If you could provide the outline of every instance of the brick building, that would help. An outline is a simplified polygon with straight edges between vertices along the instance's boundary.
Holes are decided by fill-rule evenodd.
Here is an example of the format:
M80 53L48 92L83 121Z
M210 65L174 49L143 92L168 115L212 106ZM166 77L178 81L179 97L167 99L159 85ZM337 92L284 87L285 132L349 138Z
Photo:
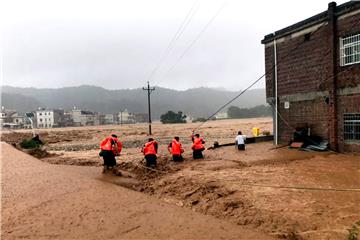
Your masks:
M333 2L329 3L328 10L271 34L265 36L262 42L265 48L266 88L267 100L275 109L277 105L278 114L274 115L274 123L278 130L278 143L286 143L293 137L294 129L300 127L307 128L310 133L329 141L331 149L341 151L360 151L360 1L351 1L338 6Z

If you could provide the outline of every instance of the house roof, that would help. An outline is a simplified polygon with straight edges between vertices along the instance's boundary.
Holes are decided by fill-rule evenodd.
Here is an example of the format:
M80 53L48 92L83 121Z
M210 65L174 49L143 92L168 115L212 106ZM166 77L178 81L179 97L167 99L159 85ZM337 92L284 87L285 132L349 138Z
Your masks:
M82 110L81 109L81 114L86 115L93 115L94 113L90 111Z
M299 22L282 29L277 31L275 33L267 34L261 42L263 45L272 41L276 38L284 37L284 36L300 31L304 29L315 25L322 22L327 19L328 12L327 10L318 14ZM339 16L355 10L360 9L360 1L350 1L336 7L335 12L336 16ZM333 3L328 3L331 4L335 4Z

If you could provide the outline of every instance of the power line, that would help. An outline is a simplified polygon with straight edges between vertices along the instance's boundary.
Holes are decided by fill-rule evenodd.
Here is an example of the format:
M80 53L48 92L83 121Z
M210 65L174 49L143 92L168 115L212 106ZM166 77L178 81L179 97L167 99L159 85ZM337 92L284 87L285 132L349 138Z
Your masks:
M199 128L203 125L209 120L222 110L227 106L238 98L253 86L257 83L276 67L279 63L280 62L281 62L301 46L306 41L304 41L300 43L290 51L278 61L277 60L277 64L273 64L273 66L245 89L245 90L242 91L237 95L223 105L210 116L203 122L193 129L193 132ZM320 30L321 28L327 24L327 21L324 21L317 29L312 32L309 33L309 37L310 36L314 34Z
M176 61L168 70L163 76L163 79L173 70L182 59L190 50L193 46L200 38L201 36L208 28L217 17L225 6L226 6L226 3L222 4L215 14L208 22L204 27L198 34L195 38L188 46L185 50Z
M234 97L229 101L222 106L214 113L210 116L203 122L196 127L193 131L194 131L199 128L204 124L218 113L227 106L234 101L249 89L262 79L266 74L265 74L260 77L254 82L244 90Z
M276 66L279 64L279 60L278 63L273 65L271 68L262 75L254 82L244 90L242 91L237 95L223 105L217 110L203 122L196 127L193 131L197 130L199 128L203 125L213 117L227 106L238 98L242 95L253 86L257 83L270 72L274 70L275 66ZM304 42L302 42L292 49L287 55L286 55L280 60L282 60L288 56L294 51L300 47ZM324 23L320 26L314 31L310 33L310 35L314 34L316 32L326 24Z
M304 41L303 41L290 51L278 61L276 65L275 64L267 71L260 77L248 87L239 94L222 106L213 114L195 128L194 127L193 132L199 128L214 116L223 109L239 97L258 82L268 73L272 71L275 67L276 66L296 50L303 44L306 42ZM317 29L312 32L309 33L309 37L317 32L324 26L328 23L328 21L324 21ZM276 114L278 114L283 122L291 128L293 128L280 114L277 110ZM351 68L343 68L334 75L334 77L338 76L341 72L347 71ZM349 28L351 29L359 24L360 24L360 20L356 22ZM330 48L326 54L323 55L327 55L330 53L331 49ZM333 76L326 78L322 82L326 81ZM317 65L319 64L314 64Z
M170 41L167 47L163 52L157 64L154 68L150 74L148 78L149 82L153 77L162 64L165 59L170 53L174 46L176 42L182 35L186 28L192 20L194 16L198 9L199 5L196 4L200 1L198 0L194 2L194 3L186 15L185 19L183 21Z

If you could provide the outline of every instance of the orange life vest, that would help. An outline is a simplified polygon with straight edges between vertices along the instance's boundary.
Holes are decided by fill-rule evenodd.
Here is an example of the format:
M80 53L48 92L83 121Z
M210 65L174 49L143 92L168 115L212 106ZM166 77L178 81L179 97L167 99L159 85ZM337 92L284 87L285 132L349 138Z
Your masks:
M203 140L204 139L195 137L194 140L194 144L193 142L192 149L195 150L204 149L203 143L202 145Z
M113 138L112 137L108 137L104 139L100 144L100 149L103 150L112 150L112 142Z
M176 139L172 140L171 146L172 154L175 155L180 155L182 152L182 148L181 143L177 141L175 140Z
M103 150L113 151L115 155L117 155L121 152L122 148L122 143L117 140L119 139L111 137L106 137L100 144L100 149ZM117 145L116 147L111 143L115 143Z
M143 148L143 152L145 156L151 154L156 155L157 152L156 151L155 145L156 141L150 141L152 142L147 142L145 145L144 150Z

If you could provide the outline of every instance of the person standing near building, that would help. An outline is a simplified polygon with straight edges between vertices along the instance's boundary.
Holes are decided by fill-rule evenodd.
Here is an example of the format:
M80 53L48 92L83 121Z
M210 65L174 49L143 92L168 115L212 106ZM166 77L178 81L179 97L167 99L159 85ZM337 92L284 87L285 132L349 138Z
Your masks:
M193 151L193 159L199 159L204 158L202 152L203 150L204 152L205 148L203 144L205 144L205 141L201 138L199 134L195 134L193 138L193 144L191 148Z
M242 135L242 132L240 131L238 131L238 134L235 139L235 146L237 146L238 150L243 151L245 150L245 147L246 135Z
M104 139L100 144L100 148L101 150L99 155L103 157L104 162L104 166L103 173L110 169L114 169L116 165L116 161L115 156L119 156L122 150L122 144L118 139L117 135L113 134L111 136Z
M176 136L168 146L168 151L172 154L173 160L174 162L178 162L183 161L182 153L184 152L182 145L179 140L179 137Z
M146 167L156 167L157 163L157 158L158 144L153 138L149 138L147 143L144 146L141 151L142 151L145 157L146 163Z

